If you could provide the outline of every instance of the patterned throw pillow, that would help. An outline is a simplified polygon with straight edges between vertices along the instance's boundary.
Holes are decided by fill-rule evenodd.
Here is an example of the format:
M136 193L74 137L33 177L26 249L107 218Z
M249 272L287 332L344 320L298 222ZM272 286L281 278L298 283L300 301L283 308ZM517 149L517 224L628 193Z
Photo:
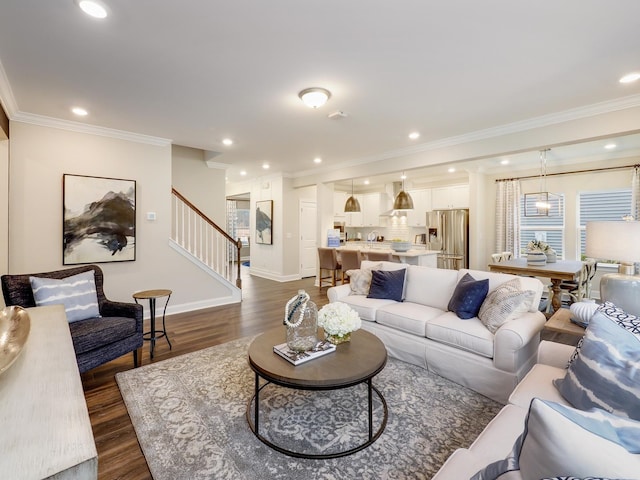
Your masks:
M554 384L563 397L575 407L584 410L592 408L600 408L620 416L640 420L640 337L625 328L602 312L597 312L591 320L583 338L582 346L576 358L570 365L564 378L554 380Z
M528 311L535 296L535 292L531 290L521 290L520 278L516 278L500 285L488 294L479 310L478 317L488 330L494 333L505 323Z
M351 278L349 283L351 288L350 295L368 295L372 278L372 270L382 268L382 263L375 265L371 268L354 269L344 272Z
M640 339L640 317L626 313L626 312L611 302L606 301L599 306L596 312L599 312L603 314L608 318L615 322L635 335ZM567 365L567 369L573 363L578 356L584 340L583 336L579 341Z
M530 405L524 431L516 441L510 455L506 458L490 464L473 476L471 480L500 480L513 477L508 472L518 472L523 480L537 480L549 478L569 472L582 478L591 474L599 478L627 479L638 478L637 474L640 470L640 422L616 416L599 409L593 409L587 412L564 406L556 403L534 398Z
M367 298L384 299L388 299L400 302L404 300L403 298L404 284L406 269L401 269L393 271L374 270L372 273L372 277L370 289Z
M459 281L449 302L448 306L448 310L454 312L461 319L470 319L477 316L481 306L487 295L489 286L489 279L476 280L467 272Z
M36 277L29 277L36 305L43 306L58 304L64 304L68 322L73 322L90 318L100 317L95 281L95 275L93 270L61 279L56 279Z

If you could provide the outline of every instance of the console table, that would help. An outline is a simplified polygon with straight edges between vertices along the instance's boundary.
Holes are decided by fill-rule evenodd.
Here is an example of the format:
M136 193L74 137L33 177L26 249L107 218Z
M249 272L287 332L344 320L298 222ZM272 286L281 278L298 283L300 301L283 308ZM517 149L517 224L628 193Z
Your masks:
M31 320L31 330L23 350L12 366L0 376L0 477L14 480L29 479L43 479L55 476L56 480L79 479L96 479L98 459L89 417L66 316L62 305L26 309Z

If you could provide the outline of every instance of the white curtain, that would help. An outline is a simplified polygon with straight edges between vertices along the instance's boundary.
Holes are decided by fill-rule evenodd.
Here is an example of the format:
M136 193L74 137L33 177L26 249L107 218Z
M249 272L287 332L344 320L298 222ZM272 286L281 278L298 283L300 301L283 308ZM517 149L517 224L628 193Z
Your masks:
M519 180L497 181L496 190L496 253L507 251L513 252L514 258L520 257L520 204L521 190Z
M640 221L640 166L635 166L632 178L632 197L631 214L636 221Z

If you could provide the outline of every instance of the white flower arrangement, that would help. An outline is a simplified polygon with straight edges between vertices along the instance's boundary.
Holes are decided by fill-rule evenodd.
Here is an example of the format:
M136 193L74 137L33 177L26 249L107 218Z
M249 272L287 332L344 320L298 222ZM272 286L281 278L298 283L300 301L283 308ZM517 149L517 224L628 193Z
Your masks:
M322 327L327 334L341 337L347 334L357 330L361 327L361 320L357 312L345 303L339 302L335 302L326 305L319 310L318 315L318 325Z
M536 239L529 241L527 245L527 250L530 251L535 252L533 251L545 252L549 250L550 249L549 245L545 242L540 240L534 240Z

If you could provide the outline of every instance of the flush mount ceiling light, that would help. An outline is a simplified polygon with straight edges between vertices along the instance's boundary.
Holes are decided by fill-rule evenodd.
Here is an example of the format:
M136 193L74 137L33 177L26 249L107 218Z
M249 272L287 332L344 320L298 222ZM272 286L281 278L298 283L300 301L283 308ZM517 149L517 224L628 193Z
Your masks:
M344 211L345 212L349 213L350 212L360 212L361 208L358 200L354 197L353 188L353 178L352 181L352 190L351 195L347 200L345 204Z
M298 95L304 104L312 108L319 108L327 102L331 95L331 93L326 89L318 87L303 89Z
M322 163L322 158L318 157L317 157L315 158L314 159L314 163L318 164Z
M620 78L619 82L625 84L634 82L640 79L640 73L636 72L632 72Z
M559 195L546 191L546 154L550 149L540 150L540 192L530 193L524 195L524 217L546 217L559 215L560 197Z
M222 140L222 143L226 146L231 146L233 144L233 140L229 138L226 138Z
M88 111L85 109L81 107L74 107L71 109L72 113L73 113L78 116L86 116L88 115Z
M411 197L404 189L404 181L406 177L403 171L402 177L401 175L402 181L402 188L396 197L394 201L393 208L395 210L411 210L414 208L413 201Z
M95 0L75 0L75 3L80 7L83 12L92 17L100 19L106 18L108 14L107 10L103 3L99 1Z

